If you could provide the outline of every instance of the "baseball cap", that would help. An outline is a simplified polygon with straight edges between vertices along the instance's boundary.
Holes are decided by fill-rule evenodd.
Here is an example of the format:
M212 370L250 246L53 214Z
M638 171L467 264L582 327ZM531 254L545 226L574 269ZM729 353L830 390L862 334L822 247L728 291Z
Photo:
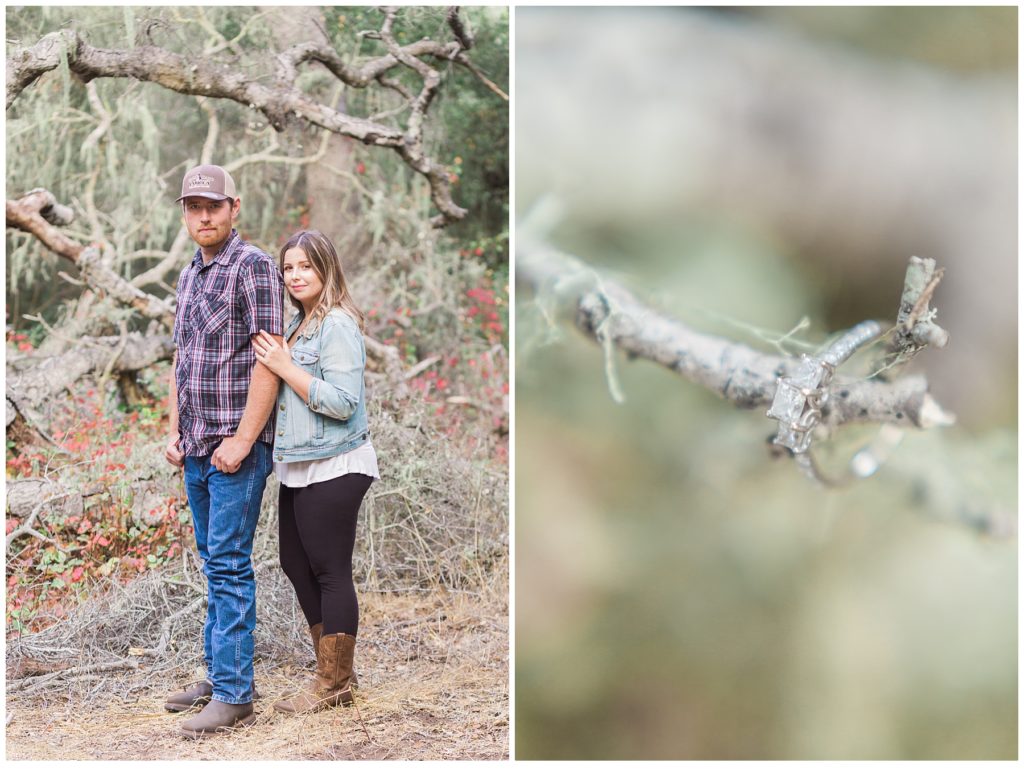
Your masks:
M237 198L235 184L230 174L220 166L207 164L194 167L185 173L182 182L181 194L175 201L179 202L186 197L197 196L215 200L233 199Z

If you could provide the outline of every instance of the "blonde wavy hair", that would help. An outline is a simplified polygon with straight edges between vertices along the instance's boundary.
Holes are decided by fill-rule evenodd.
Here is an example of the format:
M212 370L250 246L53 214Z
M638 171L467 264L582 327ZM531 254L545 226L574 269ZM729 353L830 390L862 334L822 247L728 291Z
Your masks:
M346 312L356 321L360 331L365 331L365 316L354 302L348 287L340 259L331 241L321 232L314 230L303 230L292 235L280 250L280 267L283 275L285 253L294 248L302 249L323 285L317 304L310 315L307 332L316 330L332 309L340 308ZM301 303L289 295L290 302L301 311L303 310Z

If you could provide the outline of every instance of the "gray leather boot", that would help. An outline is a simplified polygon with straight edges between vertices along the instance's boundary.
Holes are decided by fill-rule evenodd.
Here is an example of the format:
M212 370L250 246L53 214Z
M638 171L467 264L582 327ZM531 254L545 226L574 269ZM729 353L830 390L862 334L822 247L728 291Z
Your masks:
M181 712L204 706L212 700L213 688L209 681L203 680L190 686L183 691L173 694L167 698L164 708L171 712ZM252 692L252 698L257 700L261 697L253 683Z
M208 681L202 680L188 687L184 690L168 697L164 707L167 711L176 712L186 711L196 707L205 706L212 699L213 687Z
M226 731L232 728L248 725L256 720L256 716L253 711L252 702L241 704L231 704L212 699L200 713L182 724L180 731L182 735L191 739L199 739L205 735Z

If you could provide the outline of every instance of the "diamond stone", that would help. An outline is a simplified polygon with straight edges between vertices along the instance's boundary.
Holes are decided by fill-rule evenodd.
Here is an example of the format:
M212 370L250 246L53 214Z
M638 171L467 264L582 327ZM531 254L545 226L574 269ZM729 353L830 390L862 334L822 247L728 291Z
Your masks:
M779 420L779 430L774 442L798 452L805 451L808 437L804 435L802 439L798 439L798 433L791 427L798 423L806 408L806 398L801 389L816 389L821 382L825 370L820 360L804 356L791 375L778 380L777 389L768 415Z
M792 374L787 380L800 387L811 389L817 388L821 381L825 371L824 363L821 360L804 355Z

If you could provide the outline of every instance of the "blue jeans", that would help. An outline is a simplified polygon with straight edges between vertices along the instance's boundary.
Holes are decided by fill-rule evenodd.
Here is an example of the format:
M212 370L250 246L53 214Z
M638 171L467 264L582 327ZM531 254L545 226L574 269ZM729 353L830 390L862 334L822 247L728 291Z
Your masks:
M272 468L270 444L257 441L237 472L230 474L221 473L211 463L211 455L184 458L185 486L192 514L197 546L208 585L207 617L204 632L204 655L208 680L213 684L213 699L232 704L248 703L252 699L254 635L256 621L254 572L251 560L252 546L266 480Z

